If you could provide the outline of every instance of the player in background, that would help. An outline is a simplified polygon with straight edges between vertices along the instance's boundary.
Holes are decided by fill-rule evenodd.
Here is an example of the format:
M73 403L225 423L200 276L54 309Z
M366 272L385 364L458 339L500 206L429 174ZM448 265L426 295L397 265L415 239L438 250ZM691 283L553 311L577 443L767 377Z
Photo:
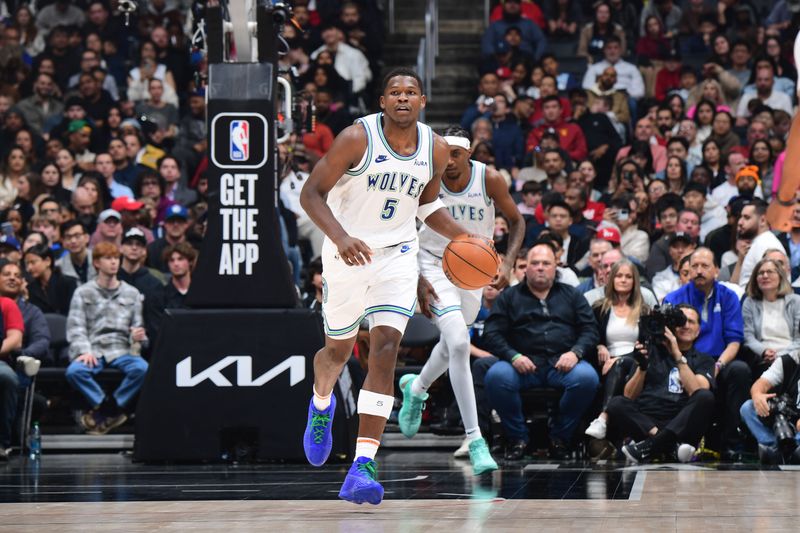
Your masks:
M357 401L359 424L356 456L339 493L340 498L356 503L379 504L383 496L383 488L378 482L375 458L384 428L393 406L394 371L399 344L407 322L415 311L418 275L416 217L449 240L467 231L452 218L438 197L441 179L448 161L448 145L427 126L418 122L419 111L425 106L421 80L412 69L394 69L384 78L380 100L382 112L359 119L336 137L330 151L315 166L301 193L301 205L326 236L323 246L323 314L326 336L325 346L316 354L314 361L314 394L310 403L307 427L304 436L304 449L310 463L318 467L326 461L332 446L331 428L335 409L334 386L344 365L351 355L359 325L366 315L370 329L369 369Z
M448 241L425 224L419 231L420 251L418 259L420 267L418 294L421 309L426 316L431 317L442 334L419 375L407 374L401 378L399 384L403 394L403 402L399 415L400 430L407 437L412 438L419 430L424 402L428 397L427 391L433 382L447 370L463 421L469 448L469 455L475 475L498 469L479 427L470 362L470 342L469 329L480 310L482 289L468 290L458 288L449 281L442 270L442 257ZM468 229L469 233L491 238L493 234L496 206L510 223L508 248L496 284L500 289L508 284L513 266L525 235L525 222L510 194L504 178L496 171L479 162L470 160L471 152L469 134L461 127L450 127L444 131L444 139L448 143L450 156L442 182L439 197L455 219Z

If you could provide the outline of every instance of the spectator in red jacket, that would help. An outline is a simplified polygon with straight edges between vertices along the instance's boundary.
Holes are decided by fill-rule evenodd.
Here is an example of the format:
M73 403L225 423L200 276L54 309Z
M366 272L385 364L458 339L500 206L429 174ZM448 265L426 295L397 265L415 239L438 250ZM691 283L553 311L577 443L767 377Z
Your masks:
M574 161L580 161L586 158L588 153L586 142L583 132L577 125L565 122L562 117L562 105L558 96L552 95L542 99L543 122L529 133L526 145L526 151L530 151L539 145L545 132L552 129L556 132L559 138L561 148L566 151L570 158Z
M528 0L523 0L521 3L521 13L522 17L532 20L535 23L543 30L546 28L546 22L542 11L538 5L532 1ZM490 22L495 22L501 19L503 15L502 1L493 8L490 17Z

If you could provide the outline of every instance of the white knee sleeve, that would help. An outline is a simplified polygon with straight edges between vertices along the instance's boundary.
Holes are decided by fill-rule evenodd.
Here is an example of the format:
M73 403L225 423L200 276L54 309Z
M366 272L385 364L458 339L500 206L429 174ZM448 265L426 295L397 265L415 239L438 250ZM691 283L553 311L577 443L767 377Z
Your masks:
M387 395L377 393L363 389L360 390L357 405L358 414L364 414L378 416L387 419L390 417L394 402L394 397Z

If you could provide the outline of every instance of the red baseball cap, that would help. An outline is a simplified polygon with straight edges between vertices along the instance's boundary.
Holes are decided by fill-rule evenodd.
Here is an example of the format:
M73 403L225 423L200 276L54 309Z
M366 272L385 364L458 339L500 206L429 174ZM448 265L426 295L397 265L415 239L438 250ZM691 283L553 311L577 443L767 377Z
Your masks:
M612 243L619 244L621 243L621 238L619 230L613 227L605 226L597 230L596 238L608 241Z
M121 196L112 201L111 208L119 212L126 211L137 211L143 207L145 203L138 201L134 200L126 196Z

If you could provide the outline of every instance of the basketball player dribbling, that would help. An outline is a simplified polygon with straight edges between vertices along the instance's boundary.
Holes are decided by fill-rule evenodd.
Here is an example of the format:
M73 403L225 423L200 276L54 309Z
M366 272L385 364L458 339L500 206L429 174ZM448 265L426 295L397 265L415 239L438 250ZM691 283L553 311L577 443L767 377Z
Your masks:
M330 150L315 166L301 193L301 205L326 236L322 250L323 272L323 317L326 336L325 345L316 355L314 361L314 387L303 444L308 461L315 466L325 464L332 447L331 430L336 403L333 388L342 369L351 354L360 323L367 317L370 330L369 370L357 400L359 428L354 461L339 492L339 498L356 503L380 504L384 490L377 480L377 467L374 460L386 422L392 410L395 362L400 341L408 320L415 311L418 275L416 217L449 240L467 231L453 219L438 197L441 178L448 161L448 145L427 126L418 122L419 111L425 106L421 80L412 69L395 69L384 78L380 100L382 112L359 119L337 136Z
M413 437L419 429L424 402L428 397L427 390L435 380L447 370L463 421L469 448L469 455L475 475L498 469L480 432L470 364L470 342L469 329L480 310L482 289L472 290L460 289L448 280L442 269L442 257L448 241L424 224L419 233L420 251L419 255L420 277L418 296L423 313L432 318L442 334L419 375L407 374L401 378L399 384L403 394L403 402L399 415L400 431L407 437ZM501 288L506 285L525 234L525 223L510 194L504 178L496 171L479 162L470 160L471 146L468 132L459 127L451 127L444 131L444 140L448 143L450 158L443 178L439 196L454 218L468 229L469 233L492 238L495 219L495 207L499 208L510 224L509 243L497 284Z

